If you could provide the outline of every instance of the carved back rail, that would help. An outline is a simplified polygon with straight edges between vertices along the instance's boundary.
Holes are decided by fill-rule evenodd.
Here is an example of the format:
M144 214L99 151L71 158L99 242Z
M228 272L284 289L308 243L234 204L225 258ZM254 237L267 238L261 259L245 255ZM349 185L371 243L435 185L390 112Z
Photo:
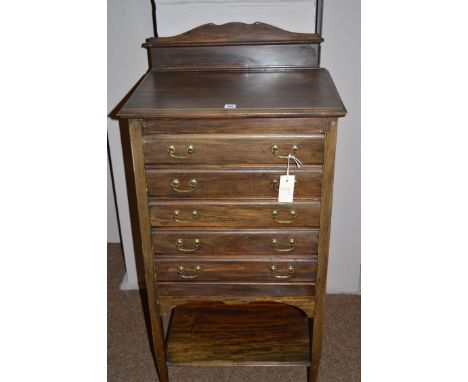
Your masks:
M148 50L151 69L160 71L183 70L195 71L228 70L257 70L261 71L311 69L319 67L320 49L320 43L324 40L317 34L295 33L286 31L263 23L246 24L237 22L220 25L208 24L196 28L178 36L153 38L148 39L143 46Z

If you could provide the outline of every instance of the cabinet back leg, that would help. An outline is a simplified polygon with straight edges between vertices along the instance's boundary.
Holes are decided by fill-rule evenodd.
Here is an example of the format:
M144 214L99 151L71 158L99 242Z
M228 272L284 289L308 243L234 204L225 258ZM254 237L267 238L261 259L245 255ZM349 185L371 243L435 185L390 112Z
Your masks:
M156 365L159 378L159 382L168 382L168 373L166 361L165 350L164 332L163 323L161 317L158 318L160 319L156 319L157 322L152 321L153 329L153 337L154 357Z

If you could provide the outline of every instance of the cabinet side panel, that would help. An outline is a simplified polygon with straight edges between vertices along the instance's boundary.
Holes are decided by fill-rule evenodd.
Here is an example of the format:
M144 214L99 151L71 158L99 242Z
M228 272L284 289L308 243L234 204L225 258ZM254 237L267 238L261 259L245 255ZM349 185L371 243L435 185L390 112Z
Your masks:
M153 343L156 361L161 382L168 382L168 376L165 358L164 338L164 334L161 317L157 300L158 299L154 275L153 250L149 220L149 212L143 152L142 139L142 124L140 120L129 120L129 127L131 148L136 189L136 193L141 239L141 247L143 252L145 275L152 332Z
M326 291L329 245L331 218L334 174L336 146L337 126L337 119L329 120L329 130L325 136L325 146L323 170L322 202L321 205L318 256L317 283L316 290L316 304L314 309L313 326L311 346L312 367L309 370L309 382L316 382L318 374L322 348L324 301Z

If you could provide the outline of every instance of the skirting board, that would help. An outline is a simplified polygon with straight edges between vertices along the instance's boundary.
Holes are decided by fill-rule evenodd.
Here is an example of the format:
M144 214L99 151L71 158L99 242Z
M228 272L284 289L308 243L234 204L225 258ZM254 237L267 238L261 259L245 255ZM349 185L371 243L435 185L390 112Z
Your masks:
M146 288L144 284L134 283L130 283L128 280L127 273L125 273L122 281L120 285L120 290L128 291L129 290L135 290L144 289Z

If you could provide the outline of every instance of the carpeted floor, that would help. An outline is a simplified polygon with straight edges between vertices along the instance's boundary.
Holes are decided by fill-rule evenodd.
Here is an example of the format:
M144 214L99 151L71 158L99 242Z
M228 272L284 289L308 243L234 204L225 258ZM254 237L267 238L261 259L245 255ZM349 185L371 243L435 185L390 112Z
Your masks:
M157 382L158 378L151 354L145 318L139 291L120 291L119 287L124 274L124 263L120 245L108 244L108 382ZM328 295L326 303L326 316L324 345L318 382L360 382L360 295ZM243 382L247 381L264 382L276 381L281 382L306 382L306 369L293 367L169 367L170 382Z

